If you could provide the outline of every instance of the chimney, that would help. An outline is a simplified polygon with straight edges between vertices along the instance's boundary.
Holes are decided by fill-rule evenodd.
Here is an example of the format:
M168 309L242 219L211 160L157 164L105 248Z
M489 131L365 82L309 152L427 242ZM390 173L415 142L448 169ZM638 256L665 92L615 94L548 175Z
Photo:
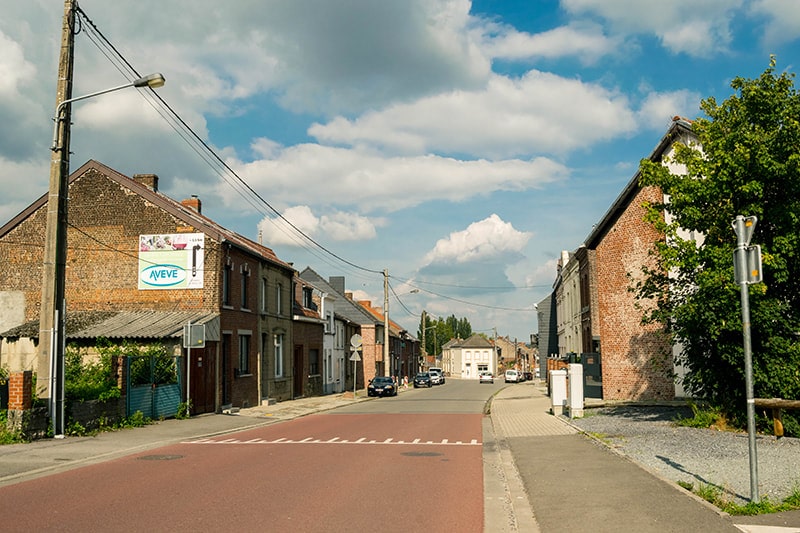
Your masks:
M191 198L182 200L181 204L186 207L192 209L198 213L201 213L201 201L197 195L192 195Z
M138 183L146 187L155 192L159 191L158 190L158 176L155 174L133 174L133 180Z
M329 276L329 283L337 293L341 294L345 294L345 276Z

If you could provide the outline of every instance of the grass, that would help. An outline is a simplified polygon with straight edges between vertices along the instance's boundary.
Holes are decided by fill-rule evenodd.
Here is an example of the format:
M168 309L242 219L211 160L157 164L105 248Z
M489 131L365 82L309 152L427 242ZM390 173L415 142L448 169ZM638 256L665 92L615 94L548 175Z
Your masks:
M766 497L757 502L749 502L744 505L736 504L725 497L722 489L716 486L707 484L700 484L695 487L691 482L679 481L676 483L683 488L693 493L731 515L754 515L775 513L796 510L800 509L800 485L796 485L789 496L779 503L773 502Z

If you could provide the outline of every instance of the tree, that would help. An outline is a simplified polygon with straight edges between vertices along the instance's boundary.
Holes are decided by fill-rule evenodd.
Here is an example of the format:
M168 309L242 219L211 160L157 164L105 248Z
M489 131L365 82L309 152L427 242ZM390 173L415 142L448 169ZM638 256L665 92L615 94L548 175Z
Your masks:
M421 317L418 332L418 338L423 339L422 330L426 327L425 340L425 350L427 354L433 355L440 351L442 345L453 338L458 338L465 339L472 335L472 330L471 325L466 317L459 319L454 315L451 315L445 319L440 318L432 319L427 313Z
M657 305L644 319L662 323L682 348L678 361L689 370L683 385L693 394L707 399L741 423L746 414L740 292L733 275L733 252L737 242L731 224L737 215L757 216L758 223L751 242L762 246L763 282L749 287L755 397L800 399L800 197L800 97L794 87L794 74L776 74L774 56L765 72L756 79L735 78L731 84L735 93L719 105L713 97L702 101L701 108L707 117L696 119L691 126L698 139L697 145L676 145L672 162L685 165L686 174L673 174L662 163L642 160L640 186L659 186L668 199L665 203L649 205L648 218L667 237L654 247L659 268L645 271L645 281L634 287L639 298L654 299ZM800 428L795 421L785 421L787 431L800 435ZM665 222L663 215L665 208L673 218Z

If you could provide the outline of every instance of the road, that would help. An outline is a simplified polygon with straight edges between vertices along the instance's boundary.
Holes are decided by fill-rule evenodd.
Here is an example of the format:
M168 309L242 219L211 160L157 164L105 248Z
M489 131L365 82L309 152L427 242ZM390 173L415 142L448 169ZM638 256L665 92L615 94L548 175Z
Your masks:
M5 531L55 530L72 531L362 531L483 531L482 411L488 397L500 387L450 379L444 386L407 391L399 396L358 403L342 409L200 441L188 441L22 483L0 489L0 507Z

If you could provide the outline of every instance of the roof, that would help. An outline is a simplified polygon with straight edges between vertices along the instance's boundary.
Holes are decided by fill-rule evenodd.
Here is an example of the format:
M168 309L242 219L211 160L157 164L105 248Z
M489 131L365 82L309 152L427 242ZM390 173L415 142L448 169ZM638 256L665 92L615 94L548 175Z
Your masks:
M279 259L272 249L257 243L221 226L212 220L193 209L120 173L113 169L95 160L90 160L69 175L69 184L91 171L96 171L122 187L130 190L147 201L164 210L183 222L188 226L192 226L220 243L228 243L285 269L295 271L292 265ZM49 193L45 193L24 210L0 228L0 237L21 223L46 204Z
M333 300L334 315L353 324L376 324L377 320L362 307L340 293L309 266L299 274L300 278L312 284L319 290L329 294L342 296Z
M625 210L641 188L639 184L641 174L639 169L598 223L594 227L583 243L589 248L595 248ZM691 120L676 116L668 130L649 157L650 161L658 161L675 141L682 137L693 135Z
M177 311L173 312L151 311L80 311L66 314L66 336L68 340L105 338L112 339L160 339L182 337L183 327L189 323L206 325L206 340L219 340L219 314L205 311ZM0 334L4 338L14 338L25 337L39 339L39 320L31 321Z

